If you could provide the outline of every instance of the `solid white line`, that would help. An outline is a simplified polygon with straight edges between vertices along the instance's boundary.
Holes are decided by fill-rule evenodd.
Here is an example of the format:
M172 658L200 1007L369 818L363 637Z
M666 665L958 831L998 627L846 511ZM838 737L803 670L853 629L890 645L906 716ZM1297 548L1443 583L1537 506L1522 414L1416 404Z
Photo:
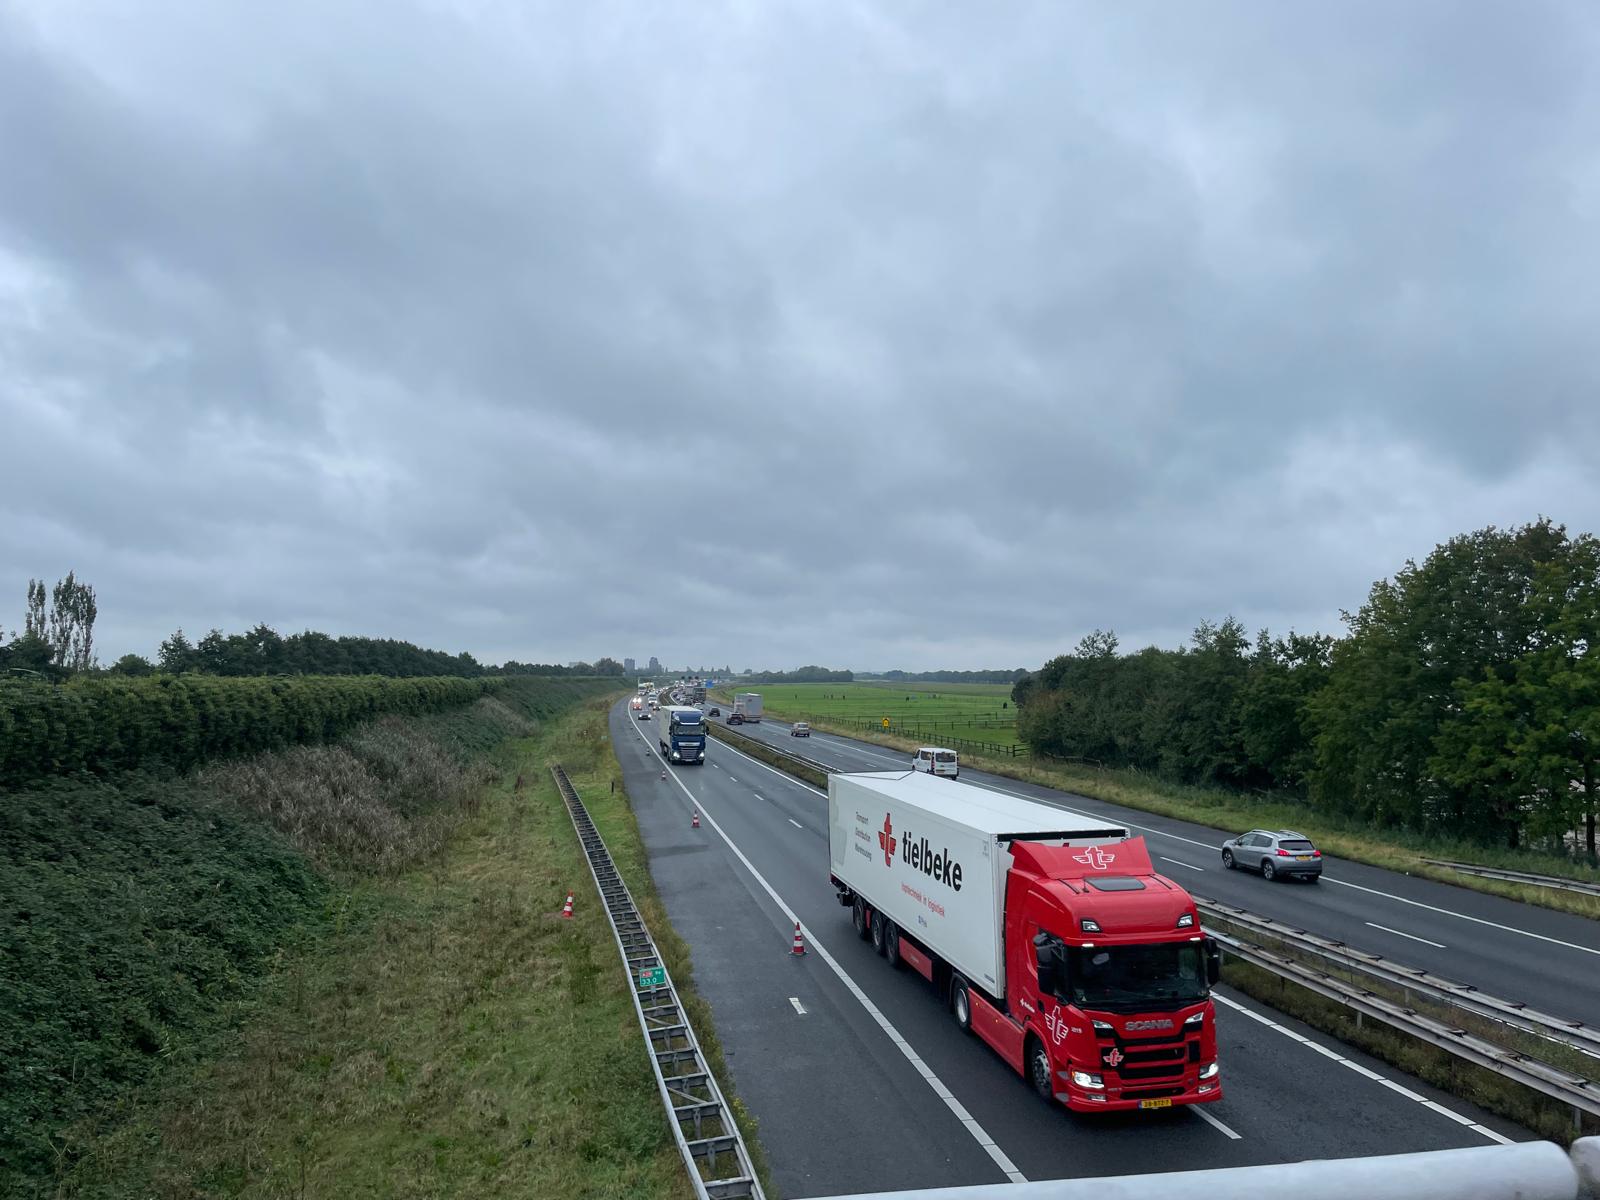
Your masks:
M1303 1035L1240 1003L1213 991L1212 996L1214 1001L1235 1010L1338 1063L1396 1093L1473 1130L1488 1139L1501 1144L1511 1144L1512 1140L1465 1117L1360 1064L1353 1062L1335 1050L1322 1045Z
M1554 938L1401 897L1375 889L1324 876L1323 883L1348 887L1389 898L1416 907L1546 942L1600 956L1600 950L1575 944Z
M1194 1114L1221 1131L1225 1136L1232 1140L1241 1140L1241 1135L1207 1111L1206 1105L1193 1105L1189 1107Z
M1432 946L1440 949L1448 948L1443 944L1372 922L1363 922L1370 927Z
M1351 888L1444 915L1598 956L1600 949L1584 946L1399 896L1392 893L1334 878L1324 874L1321 883ZM1107 816L1106 821L1115 821L1127 828L1211 850L1218 849L1213 844ZM977 785L1002 794L1048 804L1072 811L1066 804L1038 796L1018 792L988 783L981 783Z
M798 829L803 829L804 827L799 823L793 820L793 818L788 818L789 822L793 825Z
M731 744L724 742L723 747L745 759L754 765L777 775L789 783L804 788L824 797L827 795L826 791L817 788L789 774L760 761L735 748Z
M1163 856L1157 856L1163 861L1188 868L1195 871L1204 871L1205 868L1194 866L1185 862Z
M798 1015L805 1015L807 1010L803 1006L797 997L790 997L789 1001Z
M995 1142L905 1040L894 1026L847 973L810 930L804 928L797 915L760 873L697 797L675 773L671 778L692 802L698 804L702 816L791 922L801 925L808 945L835 974L916 1070L984 1149L1011 1183L1020 1183L1028 1181ZM649 747L659 758L656 746Z

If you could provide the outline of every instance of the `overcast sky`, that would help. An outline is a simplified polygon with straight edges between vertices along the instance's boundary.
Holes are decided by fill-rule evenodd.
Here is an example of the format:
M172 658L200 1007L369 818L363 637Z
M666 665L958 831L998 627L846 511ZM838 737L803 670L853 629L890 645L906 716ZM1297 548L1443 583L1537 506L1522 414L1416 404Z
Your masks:
M1600 529L1600 108L1600 7L1585 3L1224 4L584 3L304 0L222 4L0 0L0 627L20 625L27 579L76 572L98 588L100 656L153 652L166 633L254 625L397 637L494 661L660 655L668 663L912 669L1035 666L1097 626L1117 629L1125 645L1180 643L1201 617L1333 633L1374 581L1456 532L1550 516L1575 531Z

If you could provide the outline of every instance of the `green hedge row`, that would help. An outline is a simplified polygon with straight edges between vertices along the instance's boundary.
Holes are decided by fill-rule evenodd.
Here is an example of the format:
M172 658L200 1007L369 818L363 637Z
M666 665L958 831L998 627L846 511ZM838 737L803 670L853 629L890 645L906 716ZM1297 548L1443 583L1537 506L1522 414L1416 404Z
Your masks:
M136 767L165 765L182 772L211 759L327 740L379 715L417 715L447 711L499 690L504 680L442 677L408 678L361 676L230 678L188 674L73 680L61 685L0 680L0 789L80 771L100 775Z

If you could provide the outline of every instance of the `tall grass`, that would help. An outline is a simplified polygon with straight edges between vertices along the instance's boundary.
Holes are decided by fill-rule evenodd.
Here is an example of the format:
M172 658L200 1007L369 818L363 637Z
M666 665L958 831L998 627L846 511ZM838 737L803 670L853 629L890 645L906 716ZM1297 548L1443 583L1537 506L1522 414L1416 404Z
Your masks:
M378 719L330 744L292 747L210 766L187 776L155 771L57 779L0 798L0 1196L44 1195L68 1154L62 1131L83 1121L113 1120L161 1068L201 1055L256 1002L259 981L282 954L326 936L361 879L390 878L439 859L453 829L476 812L485 782L495 778L494 748L535 728L535 715L560 710L599 690L592 681L518 680L489 696L446 712Z

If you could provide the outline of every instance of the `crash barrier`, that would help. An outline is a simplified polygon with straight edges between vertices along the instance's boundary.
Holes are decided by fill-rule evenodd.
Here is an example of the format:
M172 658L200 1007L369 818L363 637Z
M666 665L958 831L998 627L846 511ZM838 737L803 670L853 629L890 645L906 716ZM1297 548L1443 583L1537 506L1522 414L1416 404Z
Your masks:
M1483 878L1550 888L1596 896L1600 896L1600 883L1588 882L1500 868L1495 868L1444 860L1422 859L1426 863L1458 872Z
M837 769L786 751L780 750L759 739L735 732L724 725L707 721L707 727L712 735L757 760L778 768L818 788L827 788L827 775L835 773Z
M1585 1024L1553 1017L1398 964L1227 905L1196 896L1196 905L1208 919L1226 921L1245 935L1207 927L1227 953L1417 1039L1572 1108L1574 1132L1581 1132L1584 1112L1600 1118L1600 1086L1596 1082L1412 1009L1335 975L1325 968L1345 968L1389 984L1593 1055L1600 1049L1595 1030ZM1249 938L1275 939L1320 966L1313 966L1267 949Z
M636 1012L649 1049L660 1095L698 1200L764 1200L747 1148L677 996L672 979L601 838L562 766L554 765L551 771L579 838L629 976Z
M1600 1137L1576 1141L1569 1153L1548 1141L1365 1158L1327 1160L1145 1175L917 1189L833 1197L824 1200L1165 1200L1186 1195L1210 1200L1259 1200L1264 1196L1291 1196L1298 1200L1573 1200L1600 1195Z

